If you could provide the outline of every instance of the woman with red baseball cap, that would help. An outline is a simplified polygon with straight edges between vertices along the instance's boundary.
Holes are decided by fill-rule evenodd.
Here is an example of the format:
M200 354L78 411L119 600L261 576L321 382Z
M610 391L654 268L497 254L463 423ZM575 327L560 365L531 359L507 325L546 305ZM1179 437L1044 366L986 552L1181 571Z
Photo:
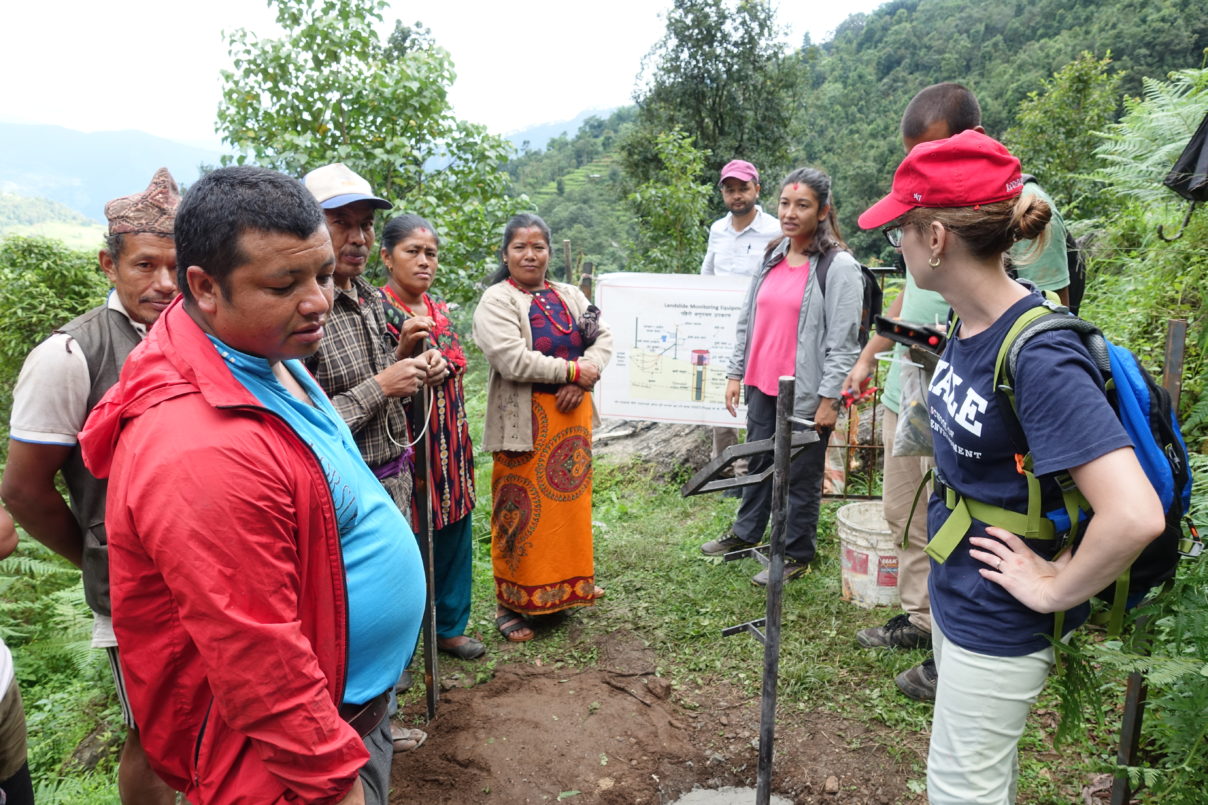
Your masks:
M938 682L927 773L930 803L1011 803L1015 800L1018 739L1053 662L1052 636L1060 612L1067 631L1086 620L1089 597L1109 586L1163 527L1163 512L1104 393L1103 380L1076 333L1066 330L1043 333L1025 342L1014 377L1015 411L994 382L997 351L1020 314L1043 303L1043 298L1005 273L1002 255L1018 240L1040 237L1051 214L1045 201L1022 197L1019 161L994 139L973 130L915 147L896 170L892 191L858 218L863 229L882 228L920 288L938 291L954 309L957 322L929 386L929 408L936 463L936 482L927 509L932 567L929 581ZM1062 506L1054 474L1067 471L1094 511L1076 551L1058 555L1059 538L1026 539L971 517L941 530L962 500L991 501L1003 510L1027 512L1028 480L1018 459L1030 453L1046 512Z

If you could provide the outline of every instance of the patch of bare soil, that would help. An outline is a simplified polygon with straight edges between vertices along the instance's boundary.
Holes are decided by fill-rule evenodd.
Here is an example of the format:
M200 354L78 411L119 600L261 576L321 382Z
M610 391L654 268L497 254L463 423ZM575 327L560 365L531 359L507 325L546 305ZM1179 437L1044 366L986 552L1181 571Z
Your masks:
M443 691L436 719L427 726L429 741L415 752L394 758L392 805L474 803L526 804L564 801L577 805L663 805L694 789L755 785L758 759L759 696L724 685L675 691L654 673L654 655L635 634L622 630L598 640L598 666L588 671L501 663L489 683ZM911 756L926 750L917 739L885 734L877 728L821 710L802 712L792 708L779 714L774 759L774 792L795 802L859 805L917 802L906 790ZM422 702L409 706L404 718L422 713ZM898 758L884 748L896 744Z

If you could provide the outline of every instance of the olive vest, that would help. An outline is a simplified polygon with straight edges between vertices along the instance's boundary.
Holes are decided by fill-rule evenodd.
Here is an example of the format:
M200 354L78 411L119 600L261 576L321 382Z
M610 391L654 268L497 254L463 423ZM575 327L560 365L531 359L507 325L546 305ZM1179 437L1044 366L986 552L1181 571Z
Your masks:
M89 473L82 460L78 443L70 453L62 471L68 489L72 510L83 537L82 566L86 600L92 611L110 616L109 576L105 522L105 510L107 483ZM86 358L91 383L86 410L91 411L108 389L118 381L121 368L130 352L142 339L123 313L103 305L86 312L54 332L70 335Z

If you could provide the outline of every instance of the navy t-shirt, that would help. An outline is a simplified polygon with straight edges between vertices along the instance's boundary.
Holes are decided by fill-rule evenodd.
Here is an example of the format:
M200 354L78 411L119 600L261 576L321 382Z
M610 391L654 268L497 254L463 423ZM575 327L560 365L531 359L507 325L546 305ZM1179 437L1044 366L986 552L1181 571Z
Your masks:
M1018 512L1027 511L1026 478L1016 471L1015 455L1031 451L1035 473L1040 479L1046 512L1062 508L1060 492L1051 475L1083 464L1132 443L1104 395L1103 380L1077 334L1069 331L1048 332L1031 338L1020 353L1015 378L1017 421L1005 396L993 388L993 370L1000 345L1017 317L1042 300L1033 294L1017 302L988 329L973 336L950 340L929 386L929 405L937 472L944 483L967 497ZM1031 611L997 583L982 578L978 570L988 566L970 557L969 536L985 536L985 524L977 520L943 565L933 561L929 581L932 615L947 638L967 650L995 656L1022 656L1045 648L1054 626L1053 615ZM933 494L928 509L929 534L934 535L950 513L942 499ZM1084 621L1090 608L1084 604L1067 613L1065 626L1072 629ZM1029 547L1049 559L1056 550L1054 541L1027 540Z

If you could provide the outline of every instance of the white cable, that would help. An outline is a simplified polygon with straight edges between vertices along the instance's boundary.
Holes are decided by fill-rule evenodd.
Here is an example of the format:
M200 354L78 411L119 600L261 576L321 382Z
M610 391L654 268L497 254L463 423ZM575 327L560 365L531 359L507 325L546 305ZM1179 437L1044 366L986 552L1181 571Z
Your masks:
M926 368L920 364L900 356L896 356L892 350L877 353L873 356L878 360L883 362L892 363L897 362L905 365L914 366L920 368Z
M429 388L427 407L425 414L423 427L420 432L414 440L408 443L402 443L397 440L390 431L388 416L385 422L385 431L388 438L394 445L404 450L414 447L425 436L429 426L431 413L436 395L434 389Z

